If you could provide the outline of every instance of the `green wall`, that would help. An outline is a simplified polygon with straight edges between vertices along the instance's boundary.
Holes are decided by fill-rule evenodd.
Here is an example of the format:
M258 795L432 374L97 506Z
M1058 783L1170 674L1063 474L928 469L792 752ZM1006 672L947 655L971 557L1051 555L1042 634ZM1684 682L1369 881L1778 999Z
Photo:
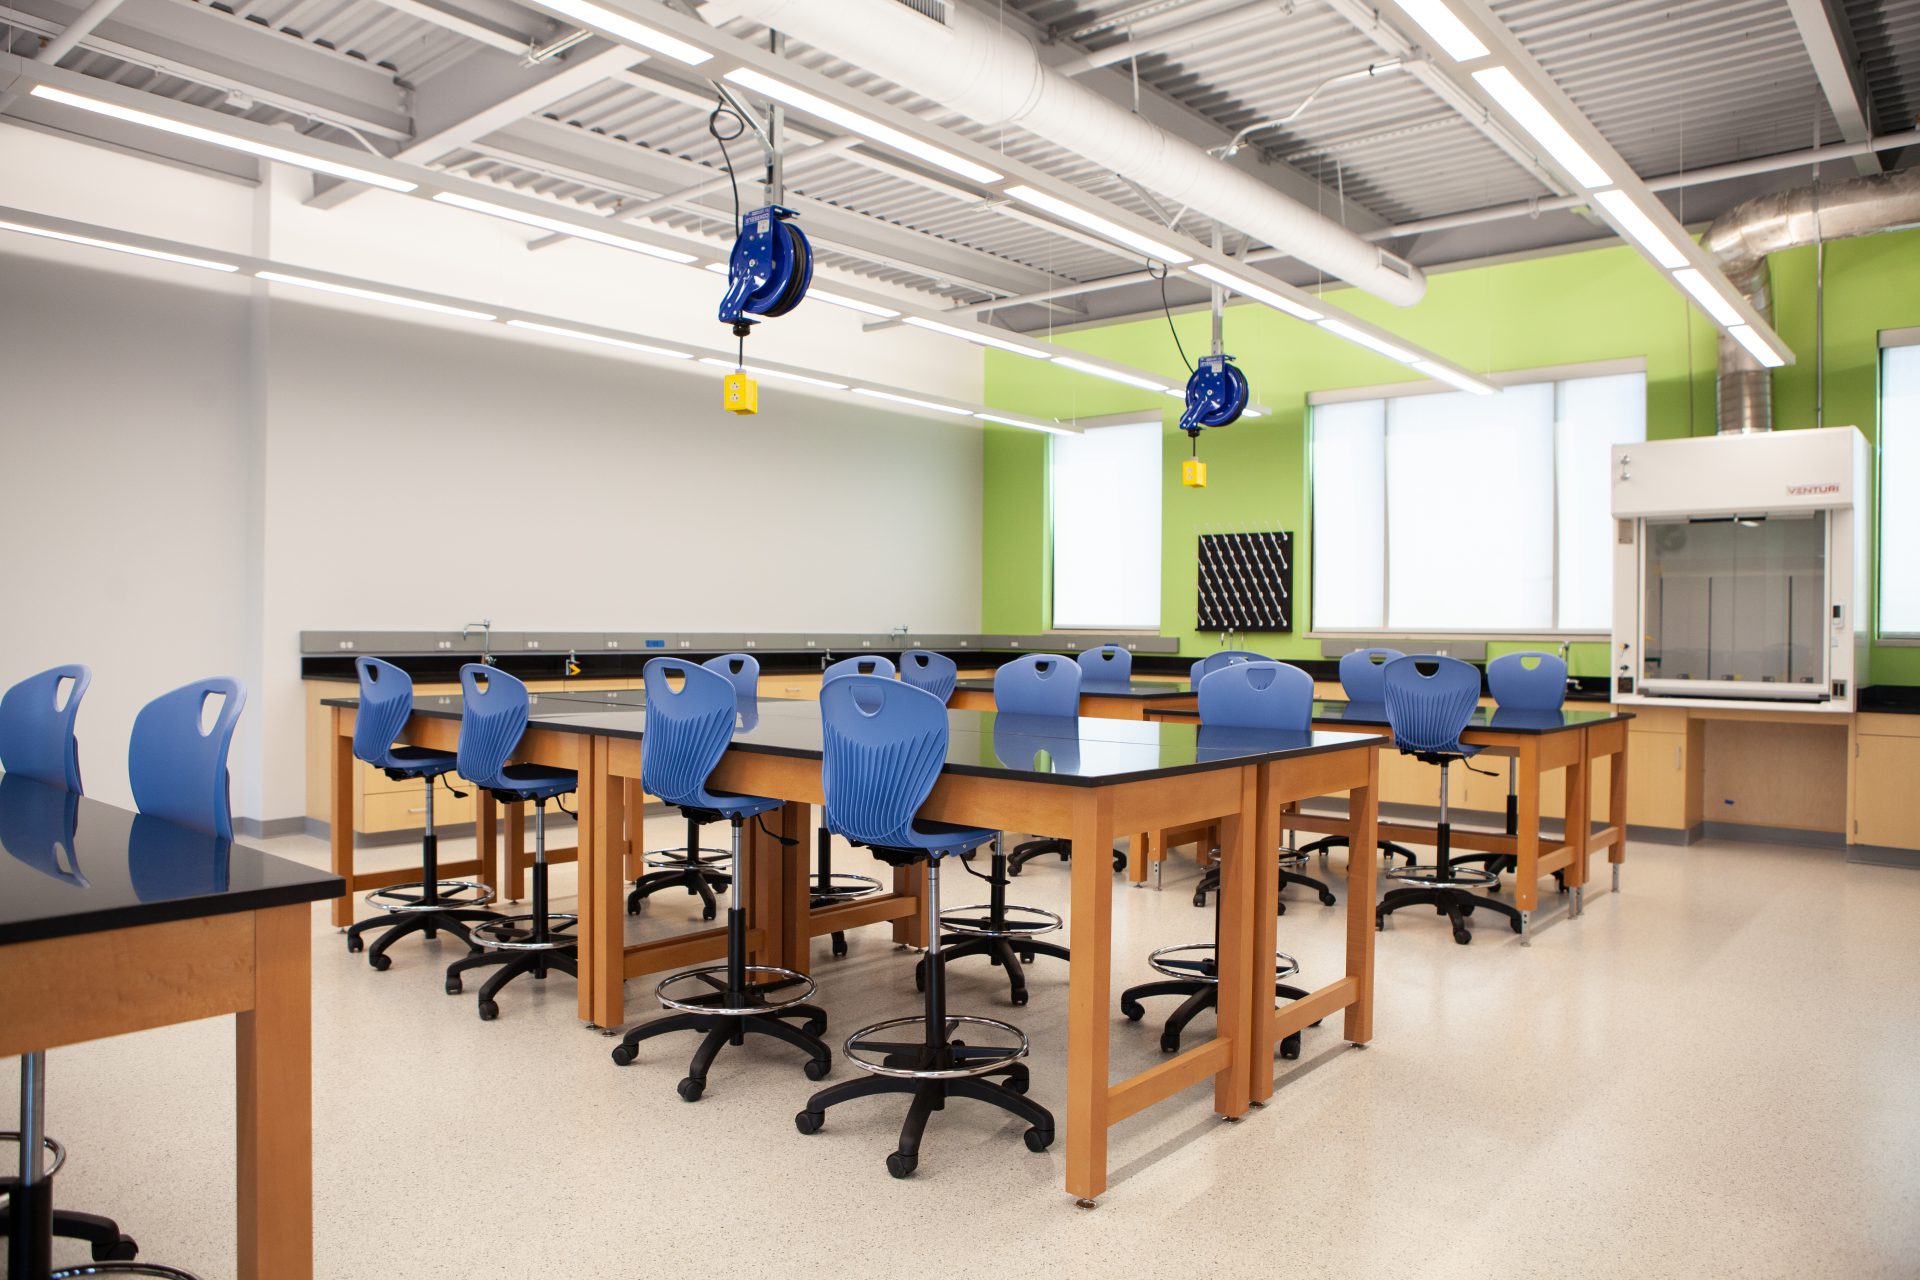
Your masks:
M1296 634L1244 637L1251 646L1283 658L1319 658L1319 643L1305 639L1311 604L1306 397L1310 392L1407 381L1405 367L1257 305L1231 305L1225 319L1226 344L1273 415L1202 435L1199 453L1210 469L1207 489L1184 489L1177 468L1188 449L1176 402L1003 353L987 353L987 402L1012 411L1064 419L1158 409L1165 425L1161 632L1180 637L1184 653L1204 653L1218 640L1195 631L1195 537L1210 530L1281 527L1296 532ZM1715 424L1715 331L1635 250L1617 246L1433 274L1424 301L1404 311L1347 287L1326 292L1329 301L1476 371L1493 372L1632 357L1647 359L1649 438L1712 434ZM1877 431L1878 331L1920 325L1920 230L1826 246L1825 423ZM1048 626L1045 436L989 425L984 440L985 514L982 627L987 632L1033 632ZM1814 253L1806 248L1773 258L1777 329L1801 358L1775 374L1775 423L1780 429L1812 426L1814 398ZM1157 316L1057 335L1057 344L1185 379L1165 317ZM1871 677L1875 683L1920 683L1920 650L1876 647ZM1173 317L1190 357L1208 350L1210 317L1198 311ZM1574 645L1575 672L1605 674L1606 645Z

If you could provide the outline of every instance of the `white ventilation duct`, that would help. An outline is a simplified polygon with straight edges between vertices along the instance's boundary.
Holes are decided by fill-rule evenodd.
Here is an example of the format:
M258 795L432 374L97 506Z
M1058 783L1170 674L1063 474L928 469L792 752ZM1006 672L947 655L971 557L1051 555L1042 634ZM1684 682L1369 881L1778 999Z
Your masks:
M769 26L985 125L1014 124L1225 225L1396 305L1409 306L1422 298L1426 283L1420 270L1247 174L1043 64L1031 39L959 4L918 0L725 0L723 13Z

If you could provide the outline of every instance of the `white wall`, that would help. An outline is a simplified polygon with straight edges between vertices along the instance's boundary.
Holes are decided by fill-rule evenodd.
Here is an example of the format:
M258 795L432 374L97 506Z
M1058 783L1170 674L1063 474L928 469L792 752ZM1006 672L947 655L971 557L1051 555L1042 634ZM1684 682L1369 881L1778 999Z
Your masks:
M980 592L981 439L977 429L766 384L755 419L718 410L720 374L460 321L415 322L374 304L312 302L298 291L8 234L0 243L0 470L9 496L0 502L0 593L11 619L0 640L0 685L60 661L89 661L96 679L79 724L89 793L124 802L126 729L144 699L198 675L240 673L252 693L233 760L237 812L271 821L304 811L304 719L296 633L305 628L446 628L489 615L501 629L977 630ZM376 193L347 204L330 253L327 214L300 206L303 178L253 188L30 131L0 127L0 203L666 336L708 324L719 280L577 244L533 255L493 221ZM767 357L885 368L887 380L974 399L981 374L977 352L920 332L860 335L858 317L823 306L800 323L768 326ZM662 305L627 272L670 272ZM129 188L153 193L169 213L123 198ZM384 235L368 211L392 201Z

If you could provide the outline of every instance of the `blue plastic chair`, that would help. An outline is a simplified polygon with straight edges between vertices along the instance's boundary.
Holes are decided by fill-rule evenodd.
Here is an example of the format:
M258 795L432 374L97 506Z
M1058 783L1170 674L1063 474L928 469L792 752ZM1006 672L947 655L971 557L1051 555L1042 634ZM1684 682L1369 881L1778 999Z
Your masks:
M823 739L822 782L827 825L834 831L873 849L877 857L896 866L926 861L926 910L939 921L939 868L942 858L998 842L999 832L918 818L946 762L950 722L944 705L934 694L897 680L854 675L824 684L820 698ZM996 1020L947 1013L945 953L941 929L935 927L920 980L926 996L922 1016L889 1019L854 1032L844 1046L848 1062L871 1075L816 1092L794 1119L802 1134L820 1130L828 1107L878 1093L909 1093L915 1097L886 1166L896 1178L913 1173L928 1117L952 1098L967 1097L990 1104L1028 1121L1025 1140L1030 1150L1043 1151L1053 1140L1052 1114L1026 1098L1028 1041L1020 1029ZM953 1036L962 1026L970 1040L982 1031L1014 1039L1014 1047L956 1043ZM890 1038L905 1030L910 1038Z
M1078 716L1083 671L1078 664L1056 655L1030 654L1001 665L994 674L994 697L997 711L1023 715Z
M1126 686L1131 680L1132 654L1121 646L1109 643L1092 650L1083 651L1076 657L1082 673L1083 685Z
M899 679L933 694L945 704L950 701L957 683L957 663L942 654L926 650L909 650L902 653L899 665Z
M17 860L47 876L81 889L90 886L78 863L75 842L80 795L59 784L45 782L23 773L11 771L0 777L0 848Z
M892 678L895 674L895 667L891 660L882 655L858 655L836 661L824 669L822 675L823 684L849 674L876 675Z
M233 836L227 761L232 737L247 697L243 686L235 679L214 677L184 685L151 701L136 715L129 742L129 778L138 811L231 841ZM223 700L210 731L201 730L204 706L215 696Z
M392 780L424 780L422 880L383 888L367 895L367 902L383 913L358 922L347 930L346 945L350 954L366 950L370 967L382 972L391 966L387 951L398 938L417 932L430 941L444 928L477 952L468 928L472 922L498 919L498 913L483 908L495 898L493 888L479 881L439 879L435 822L435 783L456 768L456 754L442 750L396 743L412 714L414 683L404 670L380 659L362 656L355 659L359 690L353 745L355 757L381 770ZM384 926L385 930L368 947L363 935ZM448 790L458 798L466 795L448 783Z
M79 663L53 667L14 684L0 699L0 769L80 794L82 787L74 725L83 698L92 680L90 668Z
M1311 728L1314 679L1304 671L1289 664L1263 660L1226 662L1201 678L1196 689L1201 734L1258 731L1308 732ZM1120 1002L1124 1015L1136 1022L1145 1015L1144 998L1179 995L1182 1001L1165 1023L1161 1035L1162 1052L1178 1053L1183 1032L1195 1016L1218 1005L1218 952L1219 904L1216 898L1215 942L1176 944L1150 952L1148 964L1165 977L1125 989ZM1305 990L1277 980L1299 972L1298 961L1284 953L1276 953L1275 998L1298 1000L1310 994ZM1219 889L1222 863L1219 859L1203 876L1195 895L1196 905L1204 905L1206 893ZM1325 884L1282 870L1281 881L1313 886L1329 906L1335 899ZM1284 1038L1280 1047L1283 1058L1298 1058L1302 1039L1297 1031ZM1304 860L1302 856L1284 848L1278 851L1282 864Z
M1196 688L1205 676L1223 667L1244 662L1271 661L1267 656L1250 651L1221 650L1197 660L1190 667L1190 685Z
M757 701L760 665L754 656L743 653L729 653L720 655L706 661L702 665L727 677L734 687L737 700L742 701Z
M1406 656L1400 651L1389 648L1369 648L1350 652L1339 658L1338 669L1339 679L1348 700L1352 702L1378 704L1384 701L1384 671L1387 664Z
M1434 866L1394 868L1385 873L1406 886L1386 893L1376 908L1377 927L1390 914L1404 906L1431 905L1449 918L1456 942L1464 946L1472 940L1466 921L1476 908L1508 915L1515 933L1524 931L1525 917L1515 908L1468 891L1470 887L1487 888L1497 881L1493 872L1454 864L1450 850L1447 772L1452 761L1466 762L1480 749L1460 740L1475 713L1481 689L1480 671L1470 664L1440 655L1403 656L1387 664L1383 673L1383 701L1397 748L1403 753L1440 767L1439 815L1436 830Z
M726 963L678 972L659 983L655 993L668 1014L630 1028L611 1053L616 1065L632 1064L644 1040L687 1029L704 1035L677 1090L683 1099L692 1103L703 1094L711 1064L723 1046L742 1043L748 1034L764 1035L798 1047L809 1055L804 1069L809 1080L822 1079L831 1069L831 1054L819 1037L827 1025L826 1013L806 1001L816 987L810 978L790 968L747 964L747 892L752 883L751 870L742 862L742 828L745 822L782 807L784 801L712 790L708 781L733 741L739 704L735 683L717 670L673 659L655 658L643 670L646 693L641 776L642 789L704 822L728 822L731 835L728 872L733 891L727 914ZM799 1019L805 1026L789 1025L786 1019Z
M1567 664L1555 654L1533 651L1506 654L1489 662L1486 669L1486 681L1492 696L1501 707L1521 710L1558 711L1566 700Z
M545 765L509 762L524 737L530 718L530 697L525 683L494 666L472 663L461 666L462 714L456 752L458 772L503 804L535 804L535 861L532 870L532 912L487 920L471 928L470 941L491 949L454 961L447 970L446 989L450 995L462 991L462 974L474 968L498 966L481 988L476 1006L482 1021L498 1017L495 995L512 980L528 972L541 980L552 969L577 977L577 916L549 912L549 876L545 853L545 811L547 801L577 789L577 771Z

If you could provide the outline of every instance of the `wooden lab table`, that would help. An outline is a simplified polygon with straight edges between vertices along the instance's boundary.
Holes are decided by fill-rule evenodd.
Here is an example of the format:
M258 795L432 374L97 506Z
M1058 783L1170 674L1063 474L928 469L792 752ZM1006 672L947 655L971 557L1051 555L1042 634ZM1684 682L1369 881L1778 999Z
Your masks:
M1083 717L1137 720L1147 719L1149 710L1194 709L1197 699L1185 679L1175 680L1131 680L1125 683L1104 683L1082 680L1078 713ZM965 678L957 681L949 706L953 710L996 711L992 678Z
M1370 825L1380 736L1334 732L1216 734L1188 725L951 711L948 762L920 814L930 819L1071 839L1082 847L1106 847L1116 833L1217 820L1223 832L1219 1017L1215 1037L1124 1081L1110 1080L1113 877L1104 858L1075 860L1071 886L1065 1190L1086 1203L1106 1190L1108 1129L1202 1080L1215 1080L1215 1109L1236 1118L1271 1091L1272 1048L1296 1028L1344 1009L1346 1039L1365 1044L1371 1033L1373 930L1370 911L1349 918L1348 973L1283 1011L1273 1011L1274 956L1270 923L1263 942L1257 899L1278 897L1251 851L1278 841L1281 806L1308 796L1351 789L1359 826ZM625 944L626 806L638 789L644 716L631 696L572 714L542 708L528 733L577 738L576 757L589 760L580 790L580 985L583 1019L606 1029L625 1021L625 979L721 954L722 930L634 947ZM809 938L857 923L849 913L875 900L812 911L808 893L808 806L821 803L821 729L817 703L767 701L745 714L711 781L719 789L788 801L768 823L791 847L747 829L753 844L748 940L767 962L807 971ZM417 699L407 739L442 746L454 709ZM336 718L336 742L351 740L351 709L343 704ZM918 929L917 901L897 891L883 899L908 906Z
M0 777L0 1035L0 1055L22 1057L22 1130L43 1132L45 1050L228 1013L236 1014L237 1205L238 1275L242 1280L312 1279L311 902L338 896L345 886L335 876L18 776ZM49 1273L49 1230L55 1180L22 1143L22 1180L10 1196L9 1274L17 1280L41 1280ZM192 1259L152 1259L196 1269ZM111 1162L115 1153L101 1150L86 1158ZM142 1224L122 1223L137 1239ZM86 1205L111 1216L112 1205Z

